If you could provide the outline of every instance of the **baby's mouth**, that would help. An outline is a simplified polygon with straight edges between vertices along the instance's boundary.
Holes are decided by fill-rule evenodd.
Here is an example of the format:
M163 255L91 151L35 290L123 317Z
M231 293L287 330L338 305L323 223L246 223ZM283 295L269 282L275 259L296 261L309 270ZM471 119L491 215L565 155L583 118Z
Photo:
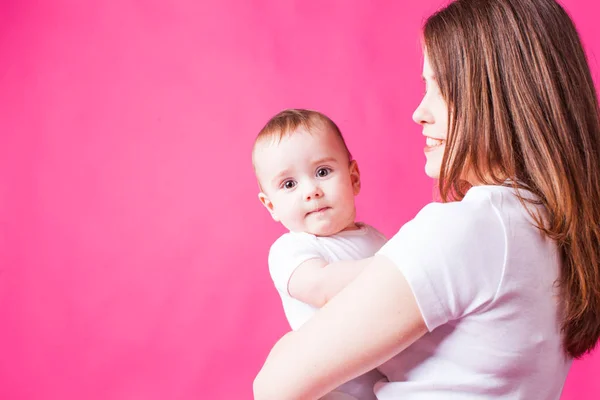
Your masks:
M318 214L326 211L327 210L331 208L332 207L321 207L307 213L306 216L308 216L314 214Z

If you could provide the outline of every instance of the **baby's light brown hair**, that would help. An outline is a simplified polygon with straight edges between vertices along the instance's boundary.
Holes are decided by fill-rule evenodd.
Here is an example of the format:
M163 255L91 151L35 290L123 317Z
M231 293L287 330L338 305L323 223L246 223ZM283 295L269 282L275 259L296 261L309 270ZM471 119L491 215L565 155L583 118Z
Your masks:
M298 128L302 127L309 133L317 129L326 129L338 137L344 148L348 156L348 160L351 161L352 157L339 128L331 119L324 114L318 111L303 109L286 109L273 116L260 131L255 140L252 152L252 163L255 168L255 150L258 144L268 141L278 142L283 138L294 133Z

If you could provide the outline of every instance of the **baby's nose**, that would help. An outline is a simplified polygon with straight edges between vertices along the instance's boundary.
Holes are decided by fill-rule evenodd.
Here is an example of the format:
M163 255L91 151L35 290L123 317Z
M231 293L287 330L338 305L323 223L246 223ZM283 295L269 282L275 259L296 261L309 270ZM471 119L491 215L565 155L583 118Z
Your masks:
M318 185L313 185L309 187L308 186L305 196L305 198L307 201L322 197L323 193L321 189Z

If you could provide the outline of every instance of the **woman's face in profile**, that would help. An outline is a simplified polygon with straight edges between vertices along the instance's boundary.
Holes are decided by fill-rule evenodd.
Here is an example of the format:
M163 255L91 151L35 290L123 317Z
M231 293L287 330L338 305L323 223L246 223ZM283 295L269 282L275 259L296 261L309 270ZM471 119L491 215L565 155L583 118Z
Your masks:
M413 114L413 120L423 128L423 134L426 139L424 151L426 156L426 162L425 171L428 176L435 179L439 178L442 161L446 142L448 126L448 107L442 95L435 75L431 67L428 56L425 50L422 76L425 84L425 92L422 100Z

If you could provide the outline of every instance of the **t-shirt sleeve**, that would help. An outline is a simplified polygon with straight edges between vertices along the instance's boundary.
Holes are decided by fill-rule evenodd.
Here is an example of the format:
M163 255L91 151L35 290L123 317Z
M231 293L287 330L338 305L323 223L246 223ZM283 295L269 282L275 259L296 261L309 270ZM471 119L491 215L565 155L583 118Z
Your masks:
M387 257L400 269L412 290L429 331L439 326L483 309L492 303L497 293L504 273L506 246L506 236L503 222L492 204L478 204L474 208L457 203L433 203L423 208L413 220L405 224L380 250L377 254Z
M324 258L314 237L308 234L294 233L296 234L288 233L282 236L271 246L268 259L269 269L271 277L278 291L289 294L288 289L288 284L291 277L297 267L304 262L311 259L320 258Z

